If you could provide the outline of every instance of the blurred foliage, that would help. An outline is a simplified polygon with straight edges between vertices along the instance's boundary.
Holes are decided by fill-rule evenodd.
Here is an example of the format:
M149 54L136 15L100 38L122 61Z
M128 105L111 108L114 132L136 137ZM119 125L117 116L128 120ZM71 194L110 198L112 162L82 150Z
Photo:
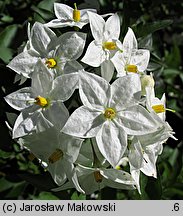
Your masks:
M0 84L1 88L0 93L1 98L0 107L0 195L1 199L66 199L161 199L183 199L183 168L182 164L183 136L182 132L183 114L183 67L182 63L183 49L183 3L179 0L170 1L166 0L153 1L145 0L92 0L79 1L33 0L4 0L0 2L0 71L1 75ZM78 8L96 8L99 14L111 12L117 12L120 16L122 25L121 32L121 41L127 30L128 26L132 27L138 39L139 44L139 48L148 48L151 52L151 60L148 69L148 73L152 72L156 82L156 93L160 98L165 91L167 99L167 107L176 110L176 113L167 112L167 120L174 130L179 141L169 139L165 145L162 155L159 157L157 165L158 173L158 178L156 179L142 175L140 179L141 183L142 194L140 196L137 191L125 191L106 188L101 191L100 196L96 194L89 196L82 195L73 190L58 192L51 192L50 189L56 186L53 181L48 172L42 168L37 160L33 158L28 151L22 149L16 142L12 140L7 126L5 123L9 117L14 118L17 113L4 101L3 97L8 94L20 88L18 84L14 82L15 73L5 66L16 54L27 39L27 26L28 22L33 23L36 21L42 22L47 22L54 17L53 6L54 1L67 4L73 7L74 2L77 2ZM28 85L28 80L22 87ZM85 32L87 27L82 28Z

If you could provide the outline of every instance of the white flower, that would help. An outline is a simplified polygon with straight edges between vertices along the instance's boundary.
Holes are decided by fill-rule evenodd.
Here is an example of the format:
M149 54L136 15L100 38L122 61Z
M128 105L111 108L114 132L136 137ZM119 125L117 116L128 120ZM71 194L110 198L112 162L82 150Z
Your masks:
M110 187L120 189L126 189L130 190L135 189L134 184L135 186L135 183L131 175L125 171L113 169L111 168L107 169L103 168L91 168L80 165L79 164L76 168L78 179L80 185L87 195L91 194L96 191L100 190L105 187ZM54 189L54 191L59 191L74 187L72 183L66 183L66 184L58 188Z
M42 161L42 163L47 163L47 168L56 184L61 185L68 179L74 184L76 188L79 192L84 193L82 189L80 188L74 166L74 162L75 162L78 156L83 140L81 139L75 138L59 132L56 127L52 127L40 133L26 136L22 139L25 147L29 149L36 157Z
M33 72L36 64L39 59L41 59L43 63L47 66L51 73L52 73L56 76L60 75L64 73L69 73L77 71L78 69L82 69L82 66L76 61L80 56L82 54L83 50L85 44L86 34L77 32L69 32L65 33L58 38L52 30L40 23L36 22L33 26L29 34L29 40L24 50L9 62L8 67L15 71L17 73L26 77L26 78L30 78L31 73Z
M132 175L132 176L136 182L137 187L140 194L140 190L139 179L140 171L144 173L145 175L150 176L157 178L156 163L158 155L162 154L163 147L163 143L165 143L169 137L172 137L172 132L173 134L171 127L167 124L165 123L161 128L157 129L157 131L153 133L151 133L144 135L134 136L128 147L129 151L128 152L128 156L130 167L130 171Z
M102 77L106 79L108 81L110 81L113 75L114 69L113 63L110 61L111 57L115 54L118 49L120 42L118 39L120 34L120 24L119 15L115 14L109 17L105 23L105 20L100 15L90 12L88 12L88 14L90 22L90 26L92 34L94 38L94 40L90 43L84 56L81 61L89 65L94 67L98 67L101 66L101 73Z
M155 113L164 121L165 121L166 115L166 100L165 95L164 93L161 99L160 99L156 97L155 96L154 88L146 88L146 105L148 110Z
M124 38L122 46L121 45L120 49L114 56L111 60L113 63L118 73L117 76L120 77L125 75L129 73L143 73L147 68L149 62L150 54L149 50L142 49L138 49L138 46L137 41L132 29L128 27L128 31L125 37Z
M74 9L65 4L58 3L54 3L54 8L55 14L57 18L45 24L46 26L54 28L57 28L69 26L75 26L80 28L80 29L89 22L87 11L88 13L88 11L95 12L97 11L94 9L86 9L78 10L75 2L74 7L75 7Z
M117 165L127 147L127 135L140 135L155 131L158 126L156 121L152 117L147 110L138 104L138 100L140 99L140 79L137 75L131 76L126 76L118 79L110 85L106 80L96 75L89 73L79 71L80 76L79 89L81 100L84 105L74 111L68 120L62 131L67 134L74 135L72 136L87 138L96 137L97 142L99 149L103 155L110 163L114 167Z
M62 102L70 97L74 90L74 86L77 85L78 79L78 75L73 73L72 80L71 78L68 86L68 83L67 75L62 75L61 77L57 77L53 82L53 78L44 64L40 60L35 67L37 71L33 74L31 87L26 87L19 90L10 94L5 97L6 102L16 110L22 111L18 117L15 123L13 130L13 138L21 137L33 131L39 132L45 130L45 128L52 127L53 125L58 127L58 130L62 128L66 121L69 115L68 111Z

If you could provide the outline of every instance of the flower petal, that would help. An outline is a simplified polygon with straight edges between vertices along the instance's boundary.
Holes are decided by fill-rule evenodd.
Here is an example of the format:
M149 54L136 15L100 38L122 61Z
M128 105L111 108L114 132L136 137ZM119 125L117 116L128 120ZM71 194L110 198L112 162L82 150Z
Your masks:
M56 102L52 102L52 103L49 107L42 111L45 118L49 121L60 131L62 129L69 117L69 113L67 109L63 103L58 101L54 101Z
M109 60L104 61L101 65L101 76L106 80L109 82L110 82L113 76L114 72L114 67L113 63Z
M66 160L65 161L64 166L64 170L70 182L72 182L77 190L78 191L81 193L85 193L81 187L80 187L76 173L75 169L73 164Z
M76 138L63 133L59 133L60 147L63 151L64 152L68 153L66 154L65 154L64 158L71 163L74 163L78 157L78 154L79 156L81 146L84 140L82 139Z
M127 135L124 131L119 125L119 127L114 124L113 121L106 121L98 133L96 137L97 142L99 149L103 155L109 162L114 168L118 163L126 149L127 145Z
M127 53L132 53L130 52L134 49L137 49L138 47L137 41L133 31L131 28L128 28L128 31L124 38L123 43L123 51Z
M129 173L126 172L121 170L111 169L104 169L102 170L101 171L101 175L105 177L107 180L105 181L107 186L115 188L126 189L134 189L134 185L135 183L132 177Z
M142 167L143 157L142 148L137 138L135 137L134 137L130 146L128 155L130 166L131 164L134 168L139 169Z
M53 89L50 97L54 100L58 100L65 101L69 99L72 95L76 88L78 88L79 78L79 77L78 73L72 73L68 74L65 74L57 77L53 82Z
M62 131L63 132L70 135L83 138L90 138L96 136L97 133L100 129L104 121L104 120L103 116L99 115L102 113L94 111L86 107L82 106L81 106L73 112L63 128Z
M8 104L12 107L17 110L21 110L26 108L30 106L32 104L28 103L33 100L32 95L31 89L30 87L27 87L23 88L6 96L5 99Z
M137 103L140 99L141 93L141 84L139 76L136 74L132 74L134 75L129 75L119 78L112 83L111 88L111 92L110 107L115 107L116 110L119 111L124 109Z
M54 3L54 10L55 14L58 19L71 20L73 19L72 14L73 16L73 8L72 8L65 4L58 3Z
M64 58L68 60L75 60L80 57L83 51L85 44L86 39L86 35L85 33L77 32L67 32L60 36L56 42L59 46L56 52L56 56L58 56Z
M129 63L129 64L136 65L138 69L139 72L144 72L147 68L149 62L150 54L149 50L138 49L140 50L136 50L132 52L131 59Z
M156 162L157 157L155 157L155 153L153 149L154 148L147 148L145 151L144 155L143 153L143 158L144 158L141 170L145 175L150 176L157 178Z
M119 77L125 76L126 74L125 68L126 62L125 58L123 58L123 53L122 53L120 51L116 52L116 53L111 59L112 64L113 63L115 68L116 68L118 74L116 75Z
M30 78L30 74L34 69L35 65L38 60L38 57L36 57L37 53L35 53L32 51L27 51L20 53L20 54L13 58L7 66L8 67L15 71L16 73L21 74L27 78Z
M99 15L95 13L91 12L88 11L88 13L90 24L91 31L93 36L96 41L101 42L102 42L103 35L105 24L105 20Z
M127 134L132 135L141 135L156 131L159 126L160 128L159 122L156 121L153 117L146 109L139 105L133 105L135 106L128 107L126 110L119 112L117 117L116 120L124 129Z
M31 85L33 93L34 93L35 97L39 96L39 95L43 97L48 97L52 88L53 76L49 71L47 67L39 60L37 64L36 65L35 70L32 75L32 81Z
M45 57L46 56L48 52L47 48L51 41L55 41L56 39L56 34L50 29L46 26L38 22L36 22L33 26L31 30L31 38L30 43L31 41L31 45L41 56Z
M108 40L111 39L115 39L117 40L119 38L120 34L120 23L119 16L117 14L117 13L113 15L108 18L105 24L105 31L104 29L106 36L105 34L106 38L104 39Z
M79 91L81 100L84 105L90 108L98 109L102 111L107 104L108 99L107 94L107 92L109 88L109 84L106 80L102 78L97 75L83 71L80 71L79 74Z
M97 42L96 41L92 41L89 45L84 56L81 60L83 62L86 64L87 64L94 67L98 67L102 64L101 63L105 61L106 57L106 55L103 49L101 44L97 44Z
M52 123L47 120L40 111L36 111L32 113L29 112L32 111L33 108L31 107L29 108L28 108L21 113L20 114L16 120L13 130L13 139L27 135L33 132L41 132L53 126Z

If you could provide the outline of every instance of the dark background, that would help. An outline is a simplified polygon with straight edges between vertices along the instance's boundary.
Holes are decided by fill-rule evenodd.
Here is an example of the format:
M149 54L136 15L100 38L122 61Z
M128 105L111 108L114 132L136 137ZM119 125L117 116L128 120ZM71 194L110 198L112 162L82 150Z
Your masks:
M151 60L148 69L148 73L152 72L156 82L156 93L159 98L165 91L167 99L167 107L176 110L175 114L167 111L167 120L172 127L178 140L169 139L164 146L164 150L157 163L158 175L158 179L155 179L141 175L141 183L142 193L141 197L136 191L124 191L107 188L101 191L101 199L183 199L183 193L182 145L183 135L183 67L182 63L183 49L183 3L179 0L170 1L164 0L155 1L143 0L131 0L111 1L105 0L95 1L93 0L77 1L33 0L5 0L0 2L0 87L0 159L0 195L1 199L91 199L91 197L78 194L75 190L53 193L49 190L55 186L49 174L44 169L40 167L38 161L32 158L28 151L21 149L17 143L13 140L5 123L7 117L12 118L16 112L4 101L3 97L16 90L30 84L29 80L20 86L19 83L14 83L15 73L6 67L8 63L18 52L18 51L27 39L27 25L29 21L32 25L36 20L43 23L49 21L54 18L53 7L54 2L64 3L72 7L76 1L79 9L90 7L97 9L99 14L111 12L118 12L121 20L121 42L129 26L133 28L139 43L139 48L146 48L151 50ZM59 34L71 28L66 28L56 32ZM88 33L88 25L81 30ZM88 41L92 39L89 33Z

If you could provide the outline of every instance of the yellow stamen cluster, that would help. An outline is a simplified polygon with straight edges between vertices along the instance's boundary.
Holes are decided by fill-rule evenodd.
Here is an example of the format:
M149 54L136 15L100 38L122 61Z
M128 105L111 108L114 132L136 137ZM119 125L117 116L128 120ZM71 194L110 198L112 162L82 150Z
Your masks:
M137 73L138 71L137 66L132 64L128 64L127 66L126 64L126 71L128 72Z
M112 50L116 50L117 48L116 43L114 42L103 42L103 48L105 49Z
M165 112L165 108L163 104L158 104L160 105L153 105L152 108L156 113L160 113Z
M95 171L94 174L95 181L98 183L101 183L103 178L103 177L100 173L100 171Z
M114 168L117 170L121 170L121 166L119 165L118 165Z
M39 96L35 98L35 102L33 102L37 105L41 106L43 108L47 107L49 103L47 99L43 97Z
M74 3L75 10L74 8L73 13L73 19L75 22L79 22L81 18L81 16L80 12L77 8L76 3Z
M48 68L55 68L57 64L56 60L53 58L48 58L50 59L46 59L45 64L46 64Z
M111 120L115 118L116 114L116 113L115 109L111 108L107 108L104 113L104 117L107 119Z
M56 151L51 154L48 159L49 163L53 164L54 163L62 158L64 154L62 150L60 149L56 149Z

